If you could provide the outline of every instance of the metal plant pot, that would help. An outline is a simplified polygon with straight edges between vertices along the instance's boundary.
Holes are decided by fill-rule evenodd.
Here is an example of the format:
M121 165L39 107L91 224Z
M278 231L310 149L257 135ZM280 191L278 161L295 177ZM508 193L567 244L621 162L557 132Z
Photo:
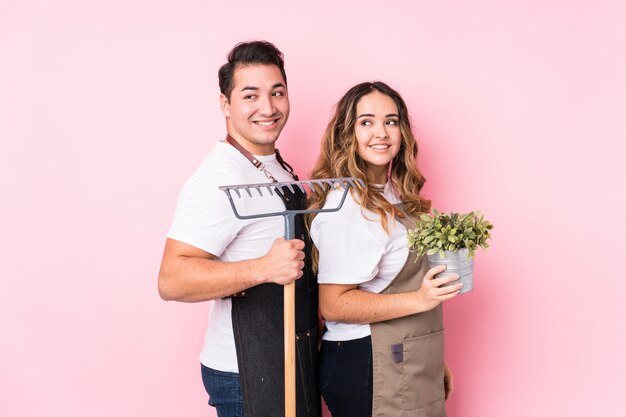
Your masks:
M445 256L443 259L439 254L427 255L429 263L431 268L440 265L446 265L446 270L436 275L436 277L441 277L455 274L460 276L460 282L464 284L460 291L461 294L471 291L473 288L473 259L468 258L469 252L467 248L454 251L445 251ZM458 284L458 280L444 285L445 286Z

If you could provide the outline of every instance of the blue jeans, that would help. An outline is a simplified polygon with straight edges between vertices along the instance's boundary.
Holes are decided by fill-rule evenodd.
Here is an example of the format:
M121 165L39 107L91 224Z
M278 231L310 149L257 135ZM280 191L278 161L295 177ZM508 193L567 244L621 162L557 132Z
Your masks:
M323 340L319 356L320 365L319 374L320 391L333 417L372 417L372 402L373 388L371 335L360 339L344 341L329 341Z
M218 417L244 417L243 410L243 402L238 374L211 369L201 364L201 368L202 378L205 389L209 396L208 404L216 408Z

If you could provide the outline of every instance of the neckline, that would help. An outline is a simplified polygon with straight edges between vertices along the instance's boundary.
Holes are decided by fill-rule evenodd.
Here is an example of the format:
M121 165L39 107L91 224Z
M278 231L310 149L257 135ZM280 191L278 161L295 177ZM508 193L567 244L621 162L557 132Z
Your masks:
M247 159L248 160L245 156L234 147L227 142L223 140L216 142L232 153L243 157ZM259 155L251 154L254 158L262 162L269 162L276 161L276 154L268 155Z

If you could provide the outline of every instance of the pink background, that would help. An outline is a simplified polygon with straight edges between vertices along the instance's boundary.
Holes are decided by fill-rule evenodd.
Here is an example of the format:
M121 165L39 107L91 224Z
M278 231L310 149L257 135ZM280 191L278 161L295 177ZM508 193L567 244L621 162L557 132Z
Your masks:
M156 293L156 278L164 242L181 186L215 141L224 137L224 122L218 106L217 69L238 40L270 39L285 53L293 115L278 144L287 159L305 178L317 155L319 139L335 102L348 87L365 80L382 79L398 89L406 100L419 133L422 167L429 180L424 191L442 211L481 209L496 226L491 250L477 255L476 290L446 304L447 358L456 373L456 393L447 405L451 417L624 415L624 273L626 190L623 158L626 135L626 6L620 1L551 1L261 2L155 1L1 0L0 5L0 258L0 416L211 416L200 380L198 356L207 317L207 304L163 303Z

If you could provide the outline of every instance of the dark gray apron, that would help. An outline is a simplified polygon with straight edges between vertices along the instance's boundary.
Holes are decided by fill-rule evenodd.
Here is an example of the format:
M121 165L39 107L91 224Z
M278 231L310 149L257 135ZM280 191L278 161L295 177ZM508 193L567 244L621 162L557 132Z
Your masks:
M401 417L405 416L424 417L445 417L444 350L442 304L433 310L392 320L371 324L373 364L373 394L372 417ZM387 294L418 290L429 267L426 256L416 257L415 252L409 252L405 265L389 285L380 293ZM407 220L398 219L408 228L413 226Z
M244 295L232 297L232 319L244 408L244 417L283 417L285 412L284 382L283 301L283 286L275 284L263 284L245 290ZM296 404L298 417L321 417L321 405L317 381L318 370L317 352L318 330L318 285L309 262L305 262L305 266L302 277L295 281L296 361ZM306 243L305 256L310 259L311 243L302 216L297 216L295 220L295 236ZM283 199L287 209L301 209L306 203L306 195L299 190L293 195L289 190L285 190L287 197Z

